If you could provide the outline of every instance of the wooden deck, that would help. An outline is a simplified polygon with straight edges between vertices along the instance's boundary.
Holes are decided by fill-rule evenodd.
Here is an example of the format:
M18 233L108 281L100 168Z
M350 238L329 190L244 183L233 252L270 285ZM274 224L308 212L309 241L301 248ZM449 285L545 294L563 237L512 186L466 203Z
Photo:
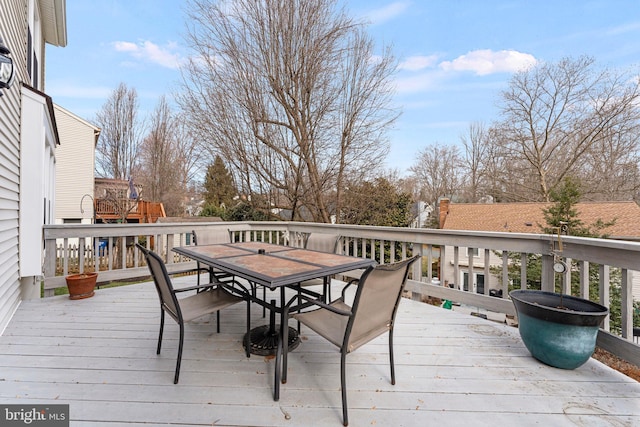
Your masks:
M304 329L301 345L290 354L289 382L282 386L280 402L272 400L273 360L259 356L245 357L240 343L244 327L244 307L238 304L222 314L222 333L215 334L215 319L203 319L188 327L179 385L172 384L177 350L177 325L168 320L161 356L155 354L159 316L157 297L151 282L97 291L93 298L71 302L66 296L23 302L0 340L0 402L28 404L69 404L72 426L203 425L242 426L341 426L339 355L331 345ZM401 301L395 337L397 385L390 386L386 335L347 357L350 426L633 426L640 425L640 384L594 360L571 372L545 366L531 357L521 341L516 328L409 300ZM253 311L253 326L264 323L258 306Z

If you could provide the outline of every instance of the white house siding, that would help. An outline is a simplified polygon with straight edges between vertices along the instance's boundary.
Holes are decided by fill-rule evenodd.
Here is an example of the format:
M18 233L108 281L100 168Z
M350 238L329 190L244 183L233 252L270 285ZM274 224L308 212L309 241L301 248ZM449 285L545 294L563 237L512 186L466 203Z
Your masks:
M26 0L3 0L0 10L0 34L5 44L11 52L10 56L15 64L17 75L13 85L10 90L3 90L3 95L0 99L0 332L2 332L21 301L20 289L18 245L20 159L20 112L21 108L20 81L24 79L26 74Z
M640 301L640 272L636 271L631 271L632 294L634 301Z
M26 193L22 187L21 178L37 172L42 186L40 195L49 201L53 201L54 160L53 145L57 140L48 111L39 110L43 125L48 125L40 145L30 143L30 147L37 146L43 151L37 157L37 164L24 161L34 154L22 146L26 134L22 130L25 85L39 87L44 80L44 41L64 46L66 42L66 16L64 0L2 0L0 6L0 36L10 51L16 74L13 86L0 97L0 334L3 331L22 299L39 295L39 275L23 276L26 270L38 264L41 270L41 242L35 247L28 247L28 251L38 252L38 258L23 260L24 248L20 246L23 235L20 224L29 229L41 229L42 221L37 224L26 222L23 213L31 211L35 206L23 206L21 196ZM31 78L27 69L27 56L32 58L35 53L38 61L33 74L38 76L37 81ZM27 52L28 22L32 25L33 42L31 52ZM37 210L43 215L43 198L37 201ZM29 128L40 125L27 122ZM36 18L38 10L46 11ZM46 101L47 95L41 94Z
M83 223L91 223L93 218L93 208L95 156L95 145L97 128L81 118L59 106L54 104L55 115L61 144L56 148L56 204L55 215L56 223L61 224L70 219L79 220ZM84 213L81 212L81 200Z
M21 151L28 154L21 156L19 236L19 248L20 276L25 279L22 290L23 297L34 298L39 297L39 283L36 278L42 275L44 244L42 225L53 224L55 200L55 146L58 141L53 114L53 107L51 99L41 92L23 85L22 89L21 130Z

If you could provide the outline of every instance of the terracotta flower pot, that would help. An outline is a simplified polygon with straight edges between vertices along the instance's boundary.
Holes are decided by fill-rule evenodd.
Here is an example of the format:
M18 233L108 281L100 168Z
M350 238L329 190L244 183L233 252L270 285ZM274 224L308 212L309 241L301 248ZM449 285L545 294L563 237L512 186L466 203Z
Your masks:
M69 298L73 300L93 297L98 273L93 272L91 273L87 273L75 274L66 276L66 280L69 293Z
M548 365L564 369L574 369L585 363L592 355L595 349L599 326L608 313L608 309L600 304L581 298L549 292L532 290L516 290L509 293L518 314L519 332L526 347L535 358Z

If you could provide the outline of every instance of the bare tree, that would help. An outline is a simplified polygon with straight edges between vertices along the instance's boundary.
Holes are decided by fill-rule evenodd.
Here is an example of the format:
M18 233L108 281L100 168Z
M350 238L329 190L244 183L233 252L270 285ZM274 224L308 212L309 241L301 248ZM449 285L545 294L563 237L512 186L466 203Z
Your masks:
M164 95L159 101L150 119L149 132L141 144L140 157L140 174L139 181L144 182L145 198L149 200L162 202L168 215L173 216L183 216L185 199L189 185L193 183L198 166L199 152L195 143L181 122L172 111Z
M419 152L416 162L409 169L412 173L421 189L421 199L435 207L440 196L450 198L459 193L460 189L460 178L459 173L462 164L457 146L450 146L435 144L431 144Z
M637 129L630 131L613 133L602 138L601 142L588 151L581 162L580 172L577 176L582 184L580 190L584 199L591 200L610 200L614 199L627 200L637 199L640 192L640 157L638 139L640 135Z
M201 182L201 172L206 169L206 164L208 157L203 153L201 144L185 122L184 117L180 114L176 114L175 138L176 158L177 180L179 183L180 193L183 195L192 193L188 189L200 187Z
M486 195L486 186L485 179L489 164L489 155L491 151L491 147L489 141L489 135L487 130L482 123L473 123L469 125L468 134L461 137L461 141L464 147L464 151L461 159L464 166L463 179L464 180L465 198L467 202L478 202L480 198Z
M379 55L374 55L373 44L364 27L336 9L336 0L239 0L232 2L215 2L211 0L192 0L188 6L190 25L187 39L196 56L183 68L184 86L179 101L190 124L200 139L207 142L213 155L218 154L229 164L241 191L270 196L273 203L285 200L295 217L302 206L318 221L329 222L333 210L339 211L344 180L364 175L379 166L388 150L387 130L399 115L392 107L391 77L395 70L395 60L387 48Z
M138 146L145 128L138 118L138 102L136 89L128 87L122 82L112 93L96 116L96 125L102 129L97 146L96 155L96 172L98 176L126 180L132 176L138 159Z
M508 182L520 185L516 192L526 199L549 201L550 192L561 183L565 176L580 175L587 157L606 152L609 157L625 153L605 148L615 140L632 142L631 152L637 152L640 88L640 80L623 73L595 70L593 59L586 57L576 59L564 59L556 63L539 65L529 70L518 73L512 78L509 88L502 93L502 121L496 125L500 153L508 162L511 173L516 175ZM606 159L617 164L619 158L610 157Z
M153 201L161 201L163 195L169 192L176 183L176 165L175 130L175 123L165 97L161 97L150 119L150 129L141 146L140 160L142 177L144 184L146 198Z

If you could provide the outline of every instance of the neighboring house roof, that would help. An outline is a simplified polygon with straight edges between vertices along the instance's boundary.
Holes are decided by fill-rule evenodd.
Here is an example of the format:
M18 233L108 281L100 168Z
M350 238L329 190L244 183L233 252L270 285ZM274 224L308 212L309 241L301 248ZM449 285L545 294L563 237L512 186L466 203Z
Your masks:
M69 117L83 124L88 127L93 129L94 135L94 146L96 146L101 132L101 129L84 119L72 112L59 105L54 103L53 106L55 111L56 109L65 114Z
M546 222L544 218L543 209L549 207L552 203L516 203L466 204L450 203L444 199L440 206L441 228L449 230L465 230L507 232L530 233L542 233L541 226L545 226ZM585 226L590 226L600 219L605 223L615 219L615 224L600 231L612 238L631 240L640 239L640 207L634 201L614 201L612 202L591 202L579 203L575 205L579 217Z

